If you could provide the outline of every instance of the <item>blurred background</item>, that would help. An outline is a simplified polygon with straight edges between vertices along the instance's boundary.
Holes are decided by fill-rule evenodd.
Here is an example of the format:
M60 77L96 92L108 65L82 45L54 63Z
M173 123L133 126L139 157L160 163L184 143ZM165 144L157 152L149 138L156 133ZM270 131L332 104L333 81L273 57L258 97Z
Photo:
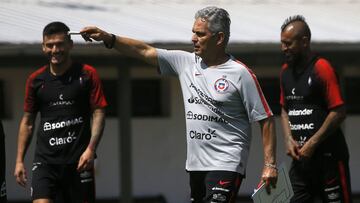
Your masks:
M159 48L192 50L191 42L192 28L195 12L205 6L214 5L224 8L229 12L232 22L228 52L250 67L256 74L269 104L276 115L278 147L277 149L278 163L284 163L289 167L290 160L285 154L279 119L279 82L278 78L282 61L280 50L280 26L288 16L299 14L304 15L312 31L312 49L328 58L336 68L340 78L345 99L347 103L348 116L343 127L350 151L350 163L352 187L355 198L359 197L360 191L360 147L360 139L358 126L360 122L360 44L360 0L218 0L93 0L89 1L71 0L0 0L0 114L6 134L7 193L9 202L30 202L30 187L24 189L17 185L13 176L16 152L18 127L23 111L23 103L25 82L29 74L48 62L41 52L42 30L45 25L53 21L61 21L68 25L71 30L77 31L88 25L94 25L121 36L127 36L145 41ZM178 79L169 77L159 77L155 68L107 49L100 43L85 43L79 35L71 36L76 44L71 54L75 60L95 66L103 82L107 99L109 104L104 135L98 149L98 158L96 162L96 191L99 202L118 202L121 197L124 201L181 203L189 202L189 181L185 170L186 140L183 100ZM252 144L246 178L242 184L239 193L239 201L248 201L259 180L263 161L262 142L258 124L254 122ZM26 157L27 171L30 172L36 138L35 135Z

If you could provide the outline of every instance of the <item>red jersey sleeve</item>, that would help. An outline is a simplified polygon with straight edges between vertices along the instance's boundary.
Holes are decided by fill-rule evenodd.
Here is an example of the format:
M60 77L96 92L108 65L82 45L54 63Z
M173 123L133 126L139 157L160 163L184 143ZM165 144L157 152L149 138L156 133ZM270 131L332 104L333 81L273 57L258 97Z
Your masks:
M31 77L29 77L26 82L25 90L24 107L24 111L27 112L35 112L37 111L36 104L34 88L33 83L33 78Z
M26 82L25 91L24 106L24 110L25 112L34 113L38 111L39 109L39 107L36 98L36 90L34 82L37 77L46 70L46 66L44 66L31 74L28 78Z
M282 67L280 74L280 104L283 108L285 105L285 100L283 86L282 81L282 77L284 70L288 67L287 64L284 64Z
M339 82L334 69L331 65L327 60L321 58L316 62L315 67L316 74L317 74L324 85L325 96L327 101L328 109L332 109L333 108L344 104L343 97L342 99Z
M91 81L90 100L90 105L92 109L101 108L103 108L107 106L107 102L105 98L103 89L101 81L96 70L92 67L88 65L84 65L84 68L88 73L90 77Z

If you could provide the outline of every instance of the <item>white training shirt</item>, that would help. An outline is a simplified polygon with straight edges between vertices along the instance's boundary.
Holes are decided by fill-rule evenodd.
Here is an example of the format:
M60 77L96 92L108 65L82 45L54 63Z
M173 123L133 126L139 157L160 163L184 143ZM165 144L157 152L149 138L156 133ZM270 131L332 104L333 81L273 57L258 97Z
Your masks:
M264 97L255 75L243 64L235 59L231 55L229 60L223 64L212 67L208 67L202 62L201 58L192 53L176 50L171 51L162 49L157 49L158 58L161 74L166 75L175 75L179 77L184 99L186 125L187 147L186 171L202 171L221 170L238 172L244 175L247 162L251 140L251 122L258 121L273 115Z

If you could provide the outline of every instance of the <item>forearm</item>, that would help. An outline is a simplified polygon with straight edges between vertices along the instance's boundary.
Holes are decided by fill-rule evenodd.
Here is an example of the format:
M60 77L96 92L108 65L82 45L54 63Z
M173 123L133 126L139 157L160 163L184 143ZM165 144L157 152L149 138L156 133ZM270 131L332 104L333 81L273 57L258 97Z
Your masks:
M267 166L269 164L273 165L276 165L276 139L275 126L274 122L273 117L271 117L260 121L263 142L264 154L264 162Z
M289 122L289 118L285 109L282 108L281 111L281 121L284 139L285 139L285 142L290 140L291 138L292 140L292 135L290 126Z
M325 140L329 136L337 129L339 128L341 124L344 120L346 116L345 107L342 106L335 109L331 110L323 123L317 132L307 141L316 146Z
M86 41L90 41L94 40L99 41L103 41L107 48L114 48L118 51L127 56L134 57L144 61L152 65L158 65L157 57L157 53L155 48L139 40L114 35L96 27L90 26L84 28L80 31L83 37Z
M141 41L125 37L116 36L116 40L114 46L115 49L125 55L139 59L144 61L149 64L156 66L158 65L157 54L156 49L153 47Z
M91 132L91 136L90 141L87 148L91 150L92 151L96 151L96 149L102 137L105 124L105 110L103 109L95 109L93 113L92 123Z
M19 131L18 136L18 141L17 152L16 163L20 162L21 164L24 160L24 158L27 150L32 138L34 126L35 115L29 113L25 113L20 123Z

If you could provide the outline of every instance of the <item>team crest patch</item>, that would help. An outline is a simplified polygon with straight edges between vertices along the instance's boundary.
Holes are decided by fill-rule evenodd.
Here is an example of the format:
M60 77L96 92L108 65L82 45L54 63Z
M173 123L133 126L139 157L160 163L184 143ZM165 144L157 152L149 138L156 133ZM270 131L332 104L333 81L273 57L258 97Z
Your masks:
M215 90L220 93L224 93L228 88L229 87L229 83L226 79L222 78L221 78L217 80L216 81L214 85Z

